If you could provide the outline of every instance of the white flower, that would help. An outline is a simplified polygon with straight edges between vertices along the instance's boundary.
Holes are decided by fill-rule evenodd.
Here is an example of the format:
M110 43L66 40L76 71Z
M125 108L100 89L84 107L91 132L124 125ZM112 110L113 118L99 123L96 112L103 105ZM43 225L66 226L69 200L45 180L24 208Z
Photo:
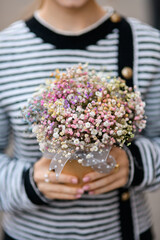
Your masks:
M81 92L80 93L84 90L81 88L77 88L77 92Z
M69 123L72 119L72 117L69 117L67 120Z
M91 117L94 117L95 116L95 112L93 111L91 111L90 114Z
M114 99L112 99L112 104L115 105L116 105L116 100Z
M98 92L98 90L95 94L97 95L95 96L102 97L102 92Z
M117 133L118 136L121 136L123 134L122 130L118 130Z
M85 124L86 128L90 128L91 124L88 122Z
M73 114L73 118L76 119L77 118L77 114Z
M68 147L68 145L67 144L63 144L62 147L62 149L67 149Z
M144 129L146 125L146 121L144 121L142 122L136 123L137 127L141 129Z
M121 117L125 114L122 112L115 112L115 114L117 117Z
M93 156L94 155L90 153L86 155L86 159L92 158Z
M55 138L59 138L59 134L57 132L53 134L54 139Z
M39 143L40 149L43 153L45 150L45 143L43 142L41 142Z
M106 139L110 138L109 137L107 133L105 133L104 135L103 133L103 138Z
M80 120L81 118L83 120L85 116L83 115L85 114L81 114L80 116Z
M89 108L93 107L92 106L92 104L90 103L86 106Z
M76 109L76 111L81 112L83 111L82 107L80 106L79 105Z
M93 146L91 149L91 151L98 151L98 147L97 146Z
M102 140L102 144L103 143L105 144L109 142L107 140L103 138Z
M56 127L54 130L54 133L58 133L59 131L58 127L57 129Z
M37 132L39 129L38 125L33 125L32 130L33 133L37 133Z
M80 68L79 67L76 71L76 73L80 74L82 72Z
M74 142L74 144L77 144L75 145L79 144L79 139L75 139Z
M141 106L144 108L146 105L146 103L145 102L141 102Z
M142 111L140 110L142 109L136 109L136 114L139 115L140 115Z
M97 134L97 130L95 129L94 128L91 132L91 134L96 135Z
M65 125L62 125L62 131L65 131L65 127L66 129Z
M58 121L62 120L61 119L61 116L59 116L55 119Z
M105 121L104 124L105 127L110 126L110 123L107 121Z

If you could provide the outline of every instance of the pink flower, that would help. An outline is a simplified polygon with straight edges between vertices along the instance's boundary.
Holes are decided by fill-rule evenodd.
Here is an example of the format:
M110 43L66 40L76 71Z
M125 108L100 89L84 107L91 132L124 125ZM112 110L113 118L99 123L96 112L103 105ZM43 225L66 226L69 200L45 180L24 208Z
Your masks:
M139 120L139 116L135 116L134 120Z
M78 126L73 124L70 126L74 129L78 128L76 127Z
M88 120L89 121L92 123L94 123L95 120L94 119L90 117Z
M78 119L74 119L73 122L75 125L77 123Z
M44 100L41 100L41 106L45 105L44 104Z
M77 137L80 137L80 133L78 132L76 133Z
M73 131L71 130L70 130L67 132L71 135L73 135Z

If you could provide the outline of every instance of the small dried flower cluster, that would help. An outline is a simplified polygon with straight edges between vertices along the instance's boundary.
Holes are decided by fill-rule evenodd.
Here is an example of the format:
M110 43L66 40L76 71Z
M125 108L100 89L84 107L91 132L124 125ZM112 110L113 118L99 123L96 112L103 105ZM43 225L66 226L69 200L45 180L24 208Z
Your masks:
M119 78L111 79L103 77L100 78L94 70L88 70L87 65L82 66L81 64L66 70L66 73L61 73L57 70L53 79L47 80L45 85L40 86L38 90L28 102L28 105L22 109L22 114L27 121L33 125L33 131L36 135L42 152L48 151L49 152L61 151L69 157L74 152L87 149L91 152L98 151L107 145L112 146L113 144L117 144L122 147L125 142L130 142L136 132L141 130L145 127L146 121L144 115L144 109L145 105L138 91L134 91L131 87L126 86L125 81Z

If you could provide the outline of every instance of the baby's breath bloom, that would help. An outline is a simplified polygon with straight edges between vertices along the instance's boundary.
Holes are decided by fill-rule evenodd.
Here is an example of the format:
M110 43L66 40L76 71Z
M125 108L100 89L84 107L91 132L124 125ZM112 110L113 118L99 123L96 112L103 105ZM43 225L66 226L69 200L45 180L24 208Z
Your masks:
M102 92L97 91L95 94L97 95L95 96L102 97Z
M117 133L118 136L120 136L124 133L123 132L122 130L118 130Z
M117 144L121 146L129 139L134 137L134 134L137 130L140 131L145 128L146 122L144 115L145 102L142 102L140 92L134 91L129 87L120 78L114 79L108 76L103 76L102 72L97 74L95 70L89 70L80 64L67 69L67 71L63 73L57 70L52 81L52 79L47 80L45 84L40 86L31 99L29 99L26 107L24 107L22 112L24 117L29 123L33 124L33 132L36 136L39 143L41 151L56 152L64 154L64 156L70 156L77 151L89 149L95 151L99 151L107 145Z
M54 128L54 133L58 133L59 132L59 128Z
M86 128L90 128L91 124L88 122L85 124Z
M54 139L55 138L59 138L59 134L57 132L53 134Z
M79 118L83 120L85 117L84 113L83 115L82 113Z
M74 144L77 144L75 145L79 144L79 139L75 139L74 142Z
M98 151L98 147L97 146L93 146L91 149L91 151Z
M91 132L91 134L95 135L99 132L95 129L93 129Z

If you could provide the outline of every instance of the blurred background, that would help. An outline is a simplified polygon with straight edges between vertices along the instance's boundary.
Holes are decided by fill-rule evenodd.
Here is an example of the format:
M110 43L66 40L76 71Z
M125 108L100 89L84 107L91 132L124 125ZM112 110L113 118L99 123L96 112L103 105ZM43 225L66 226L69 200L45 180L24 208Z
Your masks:
M98 0L99 3L103 5L109 5L114 7L118 11L124 15L134 17L140 19L140 20L156 27L160 29L160 0L104 0ZM38 5L38 0L12 0L0 0L0 31L6 27L13 22L17 20L27 18L32 15L32 13ZM148 194L148 200L150 204L152 212L153 218L153 223L156 236L156 240L160 240L160 229L159 225L160 221L160 205L159 207L160 199L160 189L156 192ZM0 213L0 240L2 239L1 234L1 223L2 213Z

